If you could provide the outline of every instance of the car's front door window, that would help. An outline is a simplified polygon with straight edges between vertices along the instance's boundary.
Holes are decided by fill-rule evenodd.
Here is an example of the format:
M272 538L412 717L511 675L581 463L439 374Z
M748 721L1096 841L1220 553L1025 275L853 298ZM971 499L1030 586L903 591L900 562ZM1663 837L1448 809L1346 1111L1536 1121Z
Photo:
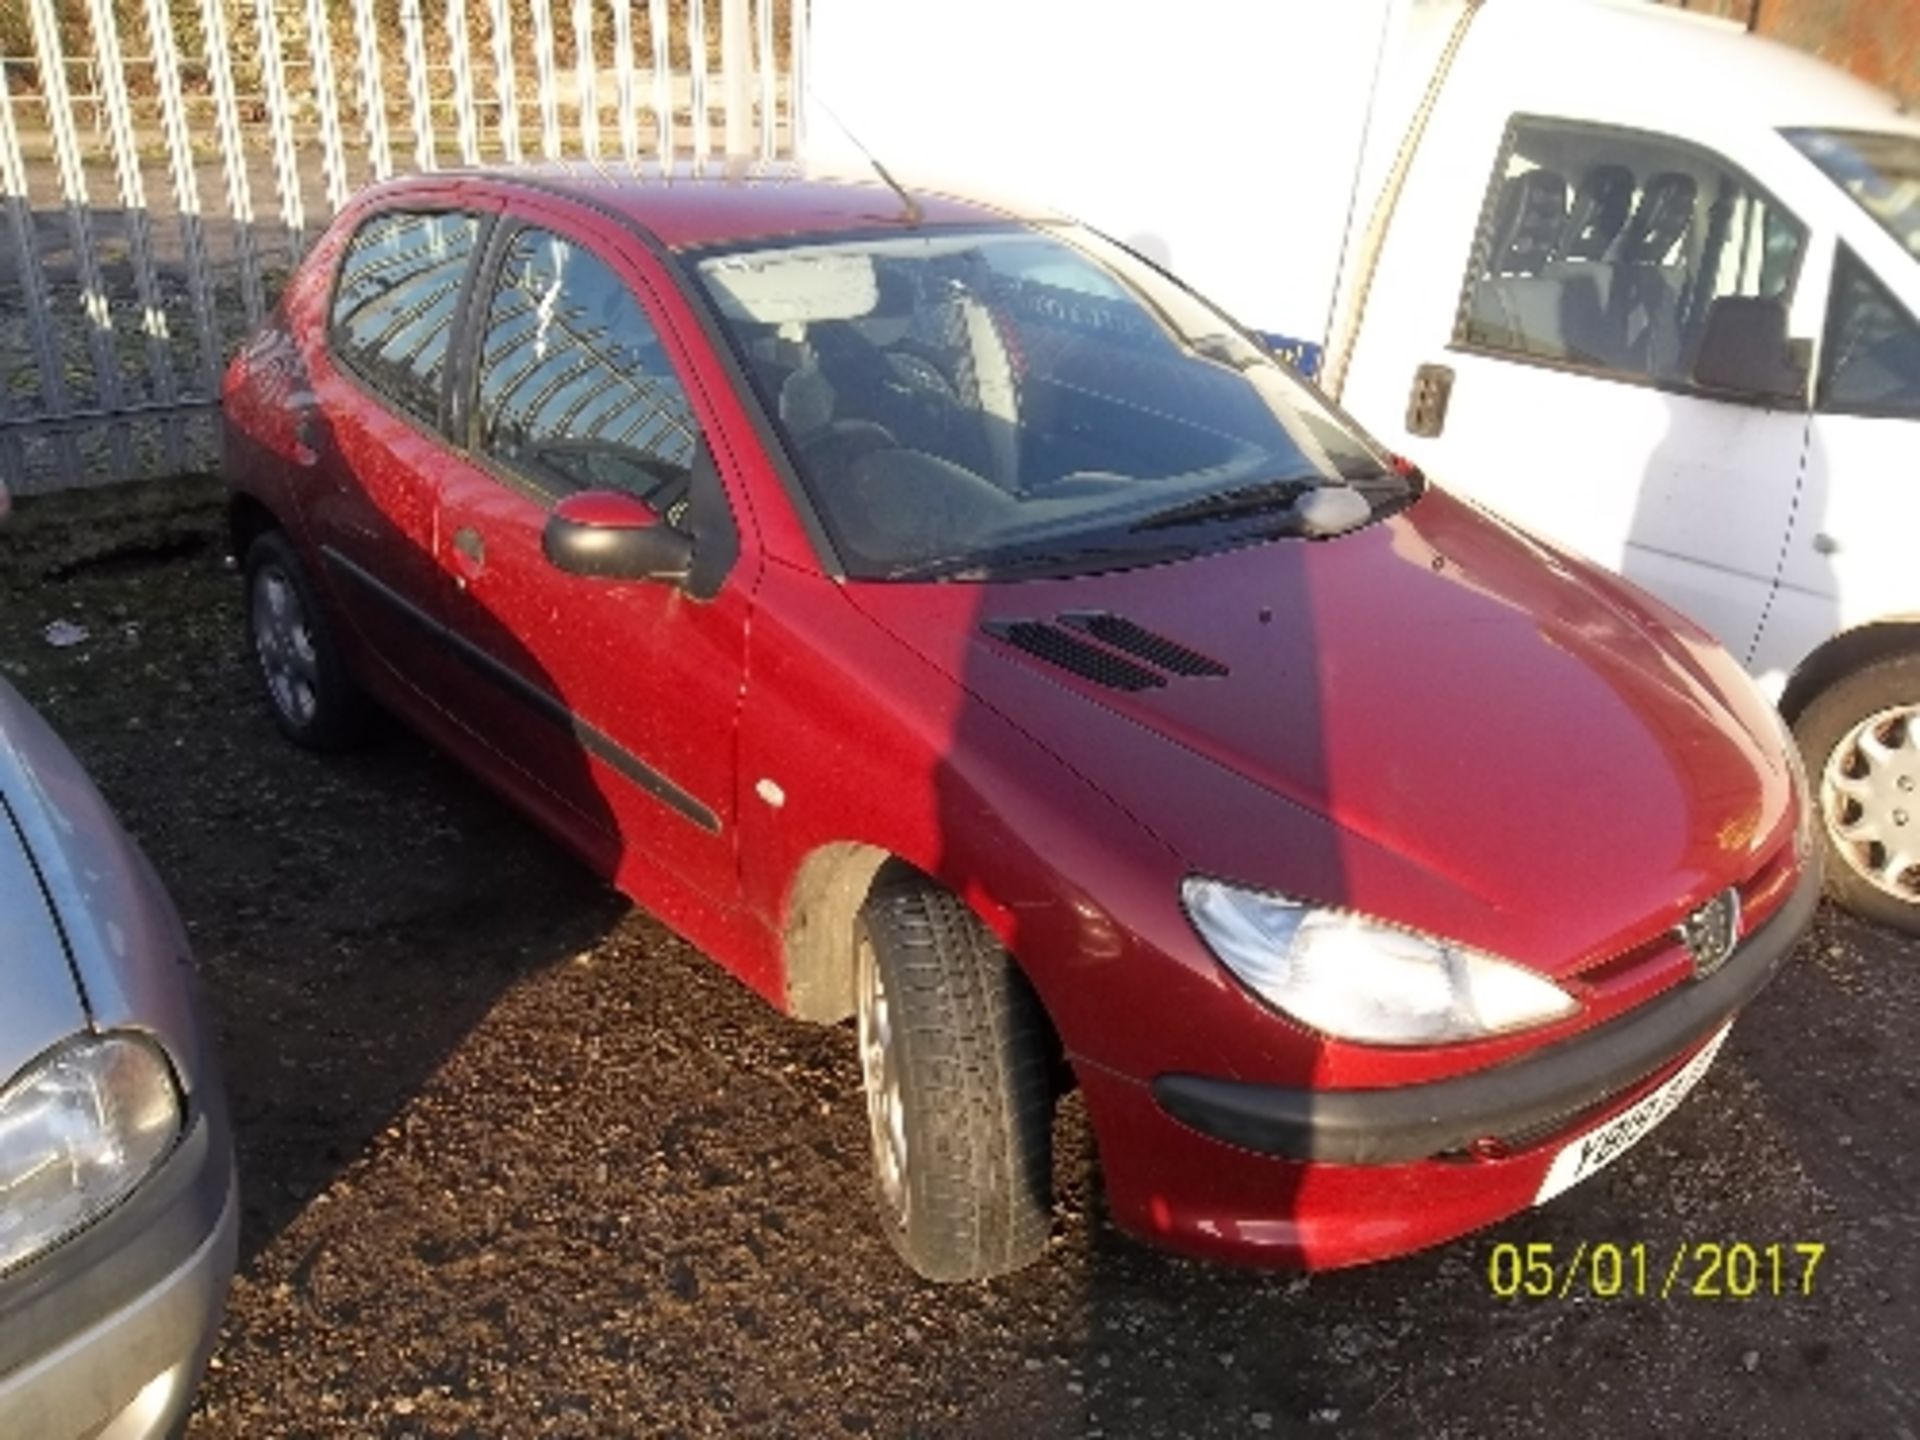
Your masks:
M689 472L699 443L699 426L654 325L632 291L599 257L573 240L541 228L525 228L509 243L490 302L477 367L479 444L488 457L552 500L582 489L618 489L648 500L674 520L686 502Z

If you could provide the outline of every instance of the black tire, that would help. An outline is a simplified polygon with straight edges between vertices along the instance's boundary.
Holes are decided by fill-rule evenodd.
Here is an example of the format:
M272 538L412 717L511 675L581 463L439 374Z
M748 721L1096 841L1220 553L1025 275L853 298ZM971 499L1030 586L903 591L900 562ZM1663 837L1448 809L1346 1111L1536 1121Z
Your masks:
M1805 763L1824 849L1826 888L1834 900L1860 916L1920 936L1920 655L1907 655L1870 664L1844 677L1816 696L1792 723ZM1835 782L1858 781L1875 770L1859 743L1870 735L1892 751L1877 767L1883 778L1872 813ZM1863 833L1895 836L1894 846L1861 840ZM1890 873L1900 853L1915 858L1898 876ZM1873 823L1871 833L1858 829L1863 817ZM1852 841L1836 831L1855 827Z
M1051 1126L1055 1094L1052 1033L1032 988L991 933L958 898L923 881L884 882L864 905L856 929L856 989L863 1072L881 1223L901 1258L925 1279L946 1282L976 1280L1010 1272L1037 1260L1048 1242L1051 1218ZM902 1145L890 1185L889 1154L895 1125ZM897 1082L891 1107L881 1099L889 1075Z
M247 644L274 722L284 735L298 744L321 752L348 749L364 737L371 706L349 671L335 638L330 619L291 542L282 532L269 529L250 543L243 561Z

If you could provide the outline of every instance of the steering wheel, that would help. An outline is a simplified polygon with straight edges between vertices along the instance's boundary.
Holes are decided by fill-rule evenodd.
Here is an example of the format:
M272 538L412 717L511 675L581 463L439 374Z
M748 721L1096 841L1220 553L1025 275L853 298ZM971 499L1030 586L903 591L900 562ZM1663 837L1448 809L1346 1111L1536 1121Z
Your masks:
M896 347L883 352L889 373L887 384L900 393L909 394L922 403L958 404L958 394L952 382L940 366L927 357L913 350Z

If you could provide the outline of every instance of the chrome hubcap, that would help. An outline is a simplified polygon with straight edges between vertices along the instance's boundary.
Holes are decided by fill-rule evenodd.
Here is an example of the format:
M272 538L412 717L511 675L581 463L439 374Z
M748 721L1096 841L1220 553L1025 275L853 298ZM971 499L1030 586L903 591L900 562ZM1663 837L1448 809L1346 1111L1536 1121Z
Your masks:
M1861 721L1833 748L1822 771L1821 811L1835 850L1857 874L1885 893L1905 903L1920 903L1920 704L1885 709Z
M870 941L861 939L858 952L858 1035L876 1177L882 1201L899 1225L905 1226L908 1212L908 1194L906 1185L907 1141L892 1018L884 981Z
M295 726L309 725L318 709L318 667L311 629L298 594L286 573L277 565L265 565L256 573L251 594L251 626L256 654L270 698L281 714Z

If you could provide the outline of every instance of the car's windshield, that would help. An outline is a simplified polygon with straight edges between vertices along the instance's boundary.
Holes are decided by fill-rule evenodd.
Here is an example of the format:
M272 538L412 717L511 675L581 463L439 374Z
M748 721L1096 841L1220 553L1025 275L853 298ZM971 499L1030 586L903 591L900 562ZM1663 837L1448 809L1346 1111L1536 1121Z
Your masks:
M1349 487L1374 507L1403 499L1410 487L1319 400L1217 311L1125 250L1075 226L949 229L719 253L700 260L697 267L851 574L861 578L945 577L1110 567L1283 532L1315 492Z
M1783 134L1911 255L1920 259L1920 134L1840 131L1817 129L1788 129Z

